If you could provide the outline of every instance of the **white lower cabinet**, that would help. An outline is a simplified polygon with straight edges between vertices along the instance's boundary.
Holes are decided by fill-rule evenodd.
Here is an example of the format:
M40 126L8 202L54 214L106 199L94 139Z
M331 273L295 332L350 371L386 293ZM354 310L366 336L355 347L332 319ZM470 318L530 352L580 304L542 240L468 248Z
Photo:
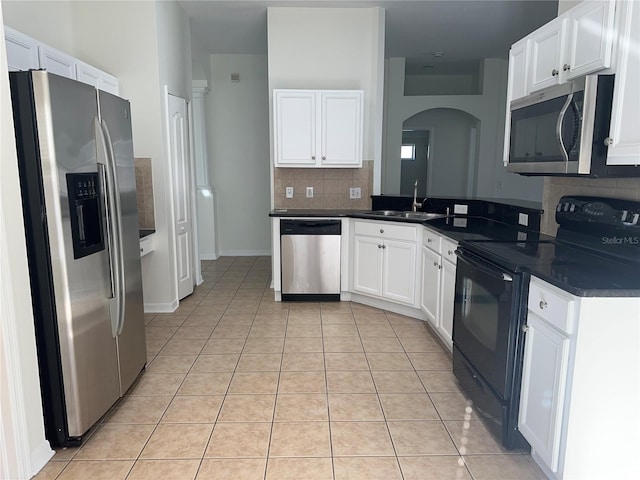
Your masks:
M353 282L352 291L408 305L415 306L416 273L417 253L416 241L417 237L417 227L410 225L401 225L390 222L377 222L356 221L354 225L353 250Z
M552 471L556 472L558 468L564 395L567 378L570 339L566 334L554 328L542 318L530 311L528 315L519 418L519 429L539 456Z
M532 276L529 290L518 428L532 447L532 457L550 479L560 480L607 479L636 479L640 470L640 458L636 452L640 442L640 423L637 419L637 410L640 403L640 297L578 297Z
M444 237L425 227L423 234L422 261L421 307L431 325L449 349L452 349L453 310L455 291L455 277L456 261L455 250L458 244L448 238Z

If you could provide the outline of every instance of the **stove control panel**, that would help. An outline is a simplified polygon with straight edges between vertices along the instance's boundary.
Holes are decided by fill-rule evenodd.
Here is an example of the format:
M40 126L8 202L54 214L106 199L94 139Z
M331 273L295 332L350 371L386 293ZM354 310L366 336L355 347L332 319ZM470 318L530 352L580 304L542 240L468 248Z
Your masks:
M620 199L584 196L563 196L556 207L556 220L559 225L566 225L579 222L586 224L585 229L589 223L595 230L598 225L626 228L640 228L640 202Z

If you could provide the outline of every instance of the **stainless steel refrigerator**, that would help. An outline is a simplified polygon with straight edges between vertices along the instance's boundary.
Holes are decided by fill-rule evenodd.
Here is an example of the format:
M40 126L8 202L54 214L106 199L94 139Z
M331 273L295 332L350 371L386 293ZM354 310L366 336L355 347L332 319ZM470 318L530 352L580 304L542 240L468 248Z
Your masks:
M10 80L16 135L25 227L46 435L54 446L79 445L83 436L131 386L146 364L146 354L135 176L129 102L85 84L42 71L10 72Z

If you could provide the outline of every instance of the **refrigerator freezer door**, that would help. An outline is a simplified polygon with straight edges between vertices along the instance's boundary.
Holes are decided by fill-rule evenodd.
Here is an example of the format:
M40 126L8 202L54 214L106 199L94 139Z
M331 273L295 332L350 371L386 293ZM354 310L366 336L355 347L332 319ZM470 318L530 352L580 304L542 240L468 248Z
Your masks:
M105 249L75 260L70 221L70 207L67 188L67 174L97 172L94 118L98 115L94 88L71 80L42 72L33 72L34 100L42 175L42 180L50 256L50 266L60 346L60 352L69 437L81 436L109 409L119 396L117 349L112 333L108 301L109 279L107 253ZM55 317L37 318L35 322L56 322ZM43 365L41 360L41 375L47 375ZM52 338L45 341L56 341Z
M120 223L122 254L121 270L125 293L124 306L124 318L120 320L117 340L120 369L120 382L121 394L125 393L133 383L146 364L146 344L145 339L141 265L139 246L139 235L135 173L129 101L99 90L98 95L104 135L115 162L116 177L118 182L117 189L121 211L118 216Z

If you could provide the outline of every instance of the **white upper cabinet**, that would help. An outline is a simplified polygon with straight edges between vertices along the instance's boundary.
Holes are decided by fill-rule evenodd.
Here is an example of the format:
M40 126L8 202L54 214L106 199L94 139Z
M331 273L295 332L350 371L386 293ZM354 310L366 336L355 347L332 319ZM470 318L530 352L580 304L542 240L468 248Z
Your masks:
M360 167L362 163L363 129L363 92L359 90L355 91L305 90L274 90L274 150L276 167Z
M616 5L616 1L585 1L573 8L568 19L569 45L562 67L563 76L568 80L610 67L612 56L612 49L614 37L614 16Z
M578 77L606 69L612 66L612 55L615 36L616 1L601 0L603 1L584 1L562 15L546 24L512 46L510 54L508 101L515 100L551 86L563 83Z
M91 85L103 91L117 95L119 94L119 87L118 80L114 77L88 64L78 61L76 64L76 68L77 80Z
M640 54L640 2L627 1L622 7L620 18L620 37L618 46L612 115L610 129L607 163L611 165L640 165Z
M40 68L46 69L48 72L69 78L76 79L76 61L73 57L46 45L40 44L38 48Z
M560 65L562 61L562 54L565 48L566 26L566 19L562 19L558 18L535 31L530 37L530 92L536 91L560 83Z
M38 44L34 39L14 30L9 27L5 26L5 42L7 55L8 71L19 71L39 68L38 48Z
M9 27L5 26L5 41L9 71L24 71L32 69L45 69L52 73L69 78L76 79L82 82L90 84L104 91L117 95L119 94L119 86L117 78L77 59L65 53L51 47Z

